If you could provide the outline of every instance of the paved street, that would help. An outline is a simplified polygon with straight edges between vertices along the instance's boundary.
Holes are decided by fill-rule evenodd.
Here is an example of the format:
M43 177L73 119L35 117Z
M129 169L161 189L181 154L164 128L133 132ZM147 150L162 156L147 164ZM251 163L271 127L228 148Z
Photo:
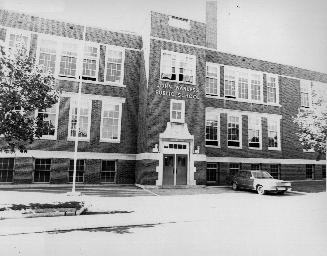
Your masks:
M17 255L88 255L194 255L280 255L326 255L327 247L326 241L327 237L327 193L319 193L303 195L297 194L287 194L283 196L272 195L262 196L249 192L234 192L230 190L223 190L218 194L167 196L109 197L84 195L83 199L91 211L98 212L106 211L117 212L116 214L84 215L79 216L24 219L9 219L0 221L0 245L6 256ZM64 196L49 193L43 194L34 192L28 193L0 191L0 196L10 197L18 202L23 195L42 201L51 198L58 200Z

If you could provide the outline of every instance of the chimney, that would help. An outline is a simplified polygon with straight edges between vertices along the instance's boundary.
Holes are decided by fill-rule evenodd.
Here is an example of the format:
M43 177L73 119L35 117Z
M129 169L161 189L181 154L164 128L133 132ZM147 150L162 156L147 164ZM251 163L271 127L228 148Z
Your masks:
M207 0L206 3L206 47L210 48L217 49L217 1L209 1Z

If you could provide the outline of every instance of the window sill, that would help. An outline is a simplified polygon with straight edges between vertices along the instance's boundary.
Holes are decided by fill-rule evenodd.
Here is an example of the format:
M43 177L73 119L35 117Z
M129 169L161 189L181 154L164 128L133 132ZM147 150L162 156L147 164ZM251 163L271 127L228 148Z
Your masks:
M255 150L262 150L262 148L248 147L248 149Z
M212 148L220 148L220 146L206 145L205 146L205 147Z
M110 82L95 81L89 80L81 80L76 78L64 77L54 77L58 80L66 81L81 82L85 84L91 84L104 85L108 85L112 86L121 87L125 88L126 86L126 85L122 83Z
M281 149L279 148L274 148L268 147L268 150L275 151L281 151Z
M100 142L109 143L120 143L120 140L114 140L104 139L100 139L99 143Z
M164 79L160 78L161 81L166 82L172 82L181 84L190 85L196 85L195 81L194 83L185 82L174 80Z
M231 146L227 146L228 148L233 149L242 149L242 147Z
M206 94L206 97L209 98L225 100L227 100L239 102L243 102L251 104L260 104L270 106L281 107L281 105L280 104L264 102L260 101L253 101L237 98L220 97L220 96Z
M90 138L79 138L78 141L82 141L89 142L90 140ZM67 141L75 141L75 137L69 137L68 136Z

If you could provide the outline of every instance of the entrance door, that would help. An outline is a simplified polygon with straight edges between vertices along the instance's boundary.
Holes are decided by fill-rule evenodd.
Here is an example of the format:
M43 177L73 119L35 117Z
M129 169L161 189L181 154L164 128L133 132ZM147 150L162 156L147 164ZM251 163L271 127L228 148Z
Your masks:
M161 185L187 185L187 162L188 160L187 155L177 154L165 154L164 156L163 163L163 184Z
M187 155L176 155L176 185L186 185L187 183Z
M175 165L175 155L173 154L171 155L164 155L163 164L163 184L161 185L174 185L174 181Z

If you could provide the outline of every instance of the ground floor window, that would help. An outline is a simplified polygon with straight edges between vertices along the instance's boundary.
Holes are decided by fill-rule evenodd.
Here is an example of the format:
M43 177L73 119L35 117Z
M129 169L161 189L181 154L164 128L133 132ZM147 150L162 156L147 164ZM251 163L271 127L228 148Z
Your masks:
M217 182L217 178L218 164L216 163L207 163L206 175L207 177L207 182Z
M13 175L14 163L14 159L12 158L1 158L0 161L0 182L12 182L13 180Z
M85 164L85 160L77 160L76 167L76 177L75 182L83 183L84 181L84 176ZM74 163L74 160L70 160L69 173L69 182L73 182Z
M42 182L46 183L50 182L50 173L51 163L51 159L35 159L35 165L34 178L34 182Z
M314 179L314 165L308 164L306 166L306 179Z
M241 165L238 163L230 163L229 166L229 172L230 176L234 176L241 168Z
M116 174L116 162L114 161L102 161L101 178L101 182L106 182L113 183L115 182Z
M326 178L326 165L322 165L322 178Z
M271 167L270 168L269 172L273 178L278 179L280 179L280 168L278 164L273 164L269 166Z
M261 164L251 164L251 170L261 170Z

